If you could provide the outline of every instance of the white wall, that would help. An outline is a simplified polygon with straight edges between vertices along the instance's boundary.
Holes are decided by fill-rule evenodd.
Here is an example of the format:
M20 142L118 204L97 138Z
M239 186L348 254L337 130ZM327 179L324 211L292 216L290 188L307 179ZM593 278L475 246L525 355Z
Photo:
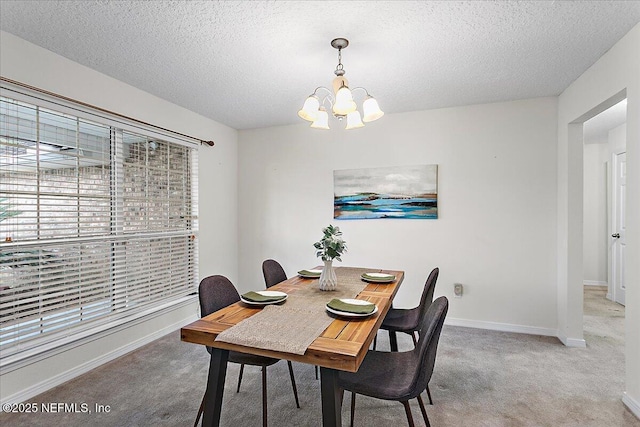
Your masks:
M608 248L607 181L607 172L606 163L610 156L608 141L604 140L584 145L584 221L583 232L584 246L583 261L584 269L583 276L585 284L598 285L608 285Z
M395 302L397 306L415 306L429 271L437 265L442 270L435 293L451 298L448 320L470 325L556 335L556 305L556 97L520 101L388 115L364 128L351 131L336 128L329 131L314 130L304 124L244 131L239 132L240 287L244 290L264 286L261 271L261 261L272 256L282 263L288 275L319 264L312 245L321 235L321 228L330 223L341 226L350 251L343 258L343 265L406 270L406 277ZM333 170L415 164L439 164L439 220L333 220ZM461 299L453 298L453 285L456 281L465 285L465 294Z
M581 341L583 336L582 325L583 307L582 284L582 257L583 201L582 180L583 176L581 123L612 104L605 102L626 90L627 102L627 217L627 259L625 277L627 282L625 331L626 343L626 392L622 400L640 417L640 285L640 243L640 24L637 25L560 95L558 108L558 319L561 336L568 343Z
M619 150L625 151L626 147L626 123L612 129L608 133L607 145L608 143L609 161L611 157L611 154Z
M228 275L233 281L237 278L237 132L232 129L76 63L5 32L0 32L0 75L21 82L129 116L166 128L216 142L214 147L201 147L199 157L200 234L199 239L200 277L215 273ZM197 298L188 303L99 339L68 350L55 356L9 372L5 369L0 377L0 401L24 400L47 387L53 386L94 365L108 360L108 356L121 354L158 337L158 333L168 333L196 318L198 311Z

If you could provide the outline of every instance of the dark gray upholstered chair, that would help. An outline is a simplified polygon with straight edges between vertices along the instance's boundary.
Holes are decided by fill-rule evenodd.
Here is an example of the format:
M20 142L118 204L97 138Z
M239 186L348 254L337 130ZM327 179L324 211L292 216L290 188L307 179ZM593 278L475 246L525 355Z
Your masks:
M432 301L436 283L439 273L439 268L434 268L426 280L422 295L418 306L410 309L405 309L391 308L386 315L380 328L389 331L389 335L391 344L391 351L397 351L397 342L394 335L395 332L403 332L411 335L414 345L416 344L416 338L415 333L418 329L421 320ZM374 343L374 351L375 349L375 341Z
M200 283L199 288L199 296L201 312L201 316L204 317L212 313L230 305L240 300L240 296L235 287L226 277L219 275L215 275L204 278ZM262 366L262 394L263 416L263 426L267 427L267 386L266 367L270 366L278 362L279 359L237 352L231 350L227 361L241 364L240 372L238 381L237 392L239 392L244 365ZM287 361L294 395L297 407L300 408L295 380L292 368L291 362ZM194 425L196 426L204 409L204 396ZM207 347L207 351L211 353L211 347Z
M426 281L420 301L418 306L408 309L391 308L386 315L380 328L389 331L391 337L391 332L403 332L411 335L415 346L416 344L416 338L415 334L418 330L420 322L429 306L432 302L436 283L439 273L439 268L434 268L429 275ZM392 351L398 351L396 346Z
M403 332L411 335L414 345L417 345L416 336L421 320L432 302L436 283L439 273L439 268L435 267L430 273L425 283L419 305L410 309L405 309L391 308L386 315L380 328L388 331L390 340L391 351L398 351L397 343L396 332ZM426 389L430 404L434 404L433 403L430 391L427 385ZM375 338L373 348L375 351L377 342L377 337Z
M276 261L272 259L268 259L264 261L263 260L262 269L266 287L269 288L288 279L287 278L286 274L281 264ZM315 366L315 378L318 379L318 368L319 367Z
M403 403L408 421L410 427L414 426L413 420L409 403L410 399L417 398L426 426L430 425L424 404L420 396L421 392L425 390L431 378L435 362L438 342L448 307L448 301L446 297L439 297L429 307L419 326L419 337L416 347L408 352L385 352L369 351L358 371L354 373L343 371L339 372L338 382L340 387L345 390L351 391L351 427L353 423L355 407L355 394L361 394L380 399L396 401Z
M285 272L281 265L276 261L272 259L268 259L263 262L262 267L263 274L265 281L266 287L269 288L288 279Z

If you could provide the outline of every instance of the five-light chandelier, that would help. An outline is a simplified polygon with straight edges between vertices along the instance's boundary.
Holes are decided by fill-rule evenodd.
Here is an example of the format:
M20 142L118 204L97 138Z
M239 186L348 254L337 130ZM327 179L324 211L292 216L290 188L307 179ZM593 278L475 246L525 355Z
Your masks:
M363 127L364 123L376 120L384 115L377 102L364 87L349 89L348 82L344 76L345 72L341 60L341 51L348 46L349 42L346 38L337 38L331 41L331 46L338 50L338 63L334 72L336 77L333 81L333 91L323 86L317 87L314 91L306 100L301 110L298 111L298 115L305 120L312 122L310 127L318 129L329 129L327 106L334 116L340 120L346 119L346 130ZM353 93L357 90L362 90L366 94L362 106L362 114L357 110L357 106L353 98ZM319 92L324 92L323 96L319 96Z

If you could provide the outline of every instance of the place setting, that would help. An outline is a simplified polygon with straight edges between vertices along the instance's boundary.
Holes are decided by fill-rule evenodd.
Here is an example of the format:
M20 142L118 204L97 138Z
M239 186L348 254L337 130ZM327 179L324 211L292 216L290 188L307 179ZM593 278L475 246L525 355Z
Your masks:
M325 305L326 310L330 313L343 317L354 318L368 317L374 314L378 311L378 307L373 303L364 300L345 298L340 299L335 298Z
M315 279L320 277L322 270L318 269L304 269L297 272L300 277L307 278Z
M254 306L261 306L273 304L278 304L284 302L288 298L288 294L284 292L278 291L265 290L261 291L250 291L241 295L240 298L243 303Z
M373 283L391 283L396 279L395 275L386 273L378 272L366 272L361 275L362 280Z

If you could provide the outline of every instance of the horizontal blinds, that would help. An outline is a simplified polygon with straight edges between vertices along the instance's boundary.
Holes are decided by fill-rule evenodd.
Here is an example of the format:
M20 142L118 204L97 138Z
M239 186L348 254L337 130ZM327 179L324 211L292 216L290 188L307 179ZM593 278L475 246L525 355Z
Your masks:
M184 262L192 257L194 243L191 236L178 235L172 236L105 239L101 242L69 243L50 244L40 249L31 249L3 255L3 267L9 267L10 273L3 276L13 284L9 290L4 290L0 304L1 323L0 340L3 344L3 358L14 347L23 349L35 339L39 345L57 337L52 333L65 329L72 333L112 321L115 316L119 317L185 296L193 292L193 287L188 286L190 277L195 277L195 262Z
M122 129L8 98L0 98L0 256L0 342L3 360L36 349L44 344L113 322L177 300L195 292L197 281L197 156L194 148Z
M0 172L2 176L0 187L0 198L4 198L5 208L20 213L0 223L1 236L22 242L26 240L109 234L110 230L111 198L110 176L111 172L111 127L101 125L26 104L0 99L1 130L0 135Z

